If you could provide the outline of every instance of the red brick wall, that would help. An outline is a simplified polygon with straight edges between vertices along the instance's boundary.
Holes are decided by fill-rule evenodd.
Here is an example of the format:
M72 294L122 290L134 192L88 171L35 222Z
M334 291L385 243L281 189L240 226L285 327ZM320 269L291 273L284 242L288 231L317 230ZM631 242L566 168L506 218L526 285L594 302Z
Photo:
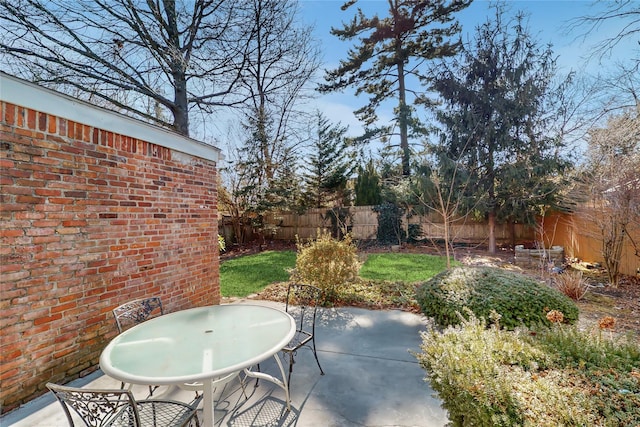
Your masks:
M117 331L110 309L128 300L148 295L161 295L166 312L197 306L219 303L219 259L217 251L217 175L215 162L198 158L143 141L2 102L0 109L1 226L0 243L1 286L0 319L2 328L0 382L0 403L4 412L44 392L46 381L66 382L97 369L100 352Z

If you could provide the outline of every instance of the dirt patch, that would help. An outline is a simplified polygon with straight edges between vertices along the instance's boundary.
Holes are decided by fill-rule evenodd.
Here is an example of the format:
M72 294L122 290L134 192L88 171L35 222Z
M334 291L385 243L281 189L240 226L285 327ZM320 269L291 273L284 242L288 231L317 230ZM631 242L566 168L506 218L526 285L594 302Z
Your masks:
M580 320L583 327L597 327L599 319L605 316L610 316L616 319L616 330L621 333L632 332L640 339L640 278L636 277L624 276L620 282L617 288L605 285L600 281L594 281L594 285L582 300L578 301L578 305L580 309Z

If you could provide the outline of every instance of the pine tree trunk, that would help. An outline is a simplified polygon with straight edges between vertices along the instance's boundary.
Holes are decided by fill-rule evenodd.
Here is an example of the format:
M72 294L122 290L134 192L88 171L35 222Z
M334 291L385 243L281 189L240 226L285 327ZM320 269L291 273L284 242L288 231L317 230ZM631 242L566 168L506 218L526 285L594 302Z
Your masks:
M406 93L405 80L404 65L401 61L398 65L398 85L399 103L398 107L399 120L398 120L400 135L400 141L402 172L403 176L410 176L410 151L408 139L408 108L406 102Z
M495 254L497 251L495 232L496 220L496 214L494 209L489 213L488 220L489 234L489 238L488 249L489 253Z

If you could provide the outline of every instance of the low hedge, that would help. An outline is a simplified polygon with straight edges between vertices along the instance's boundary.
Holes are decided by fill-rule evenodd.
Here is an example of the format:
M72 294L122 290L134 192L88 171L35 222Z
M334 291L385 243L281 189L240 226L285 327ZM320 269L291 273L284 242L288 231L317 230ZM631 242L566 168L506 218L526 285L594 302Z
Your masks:
M521 274L497 268L483 267L465 267L454 268L443 272L420 285L417 291L417 301L425 315L432 318L442 327L460 324L461 314L467 308L479 318L489 319L493 310L500 316L500 325L508 329L512 329L523 325L530 326L543 323L550 324L545 315L553 309L563 313L565 323L575 323L578 318L578 308L573 301L558 291Z

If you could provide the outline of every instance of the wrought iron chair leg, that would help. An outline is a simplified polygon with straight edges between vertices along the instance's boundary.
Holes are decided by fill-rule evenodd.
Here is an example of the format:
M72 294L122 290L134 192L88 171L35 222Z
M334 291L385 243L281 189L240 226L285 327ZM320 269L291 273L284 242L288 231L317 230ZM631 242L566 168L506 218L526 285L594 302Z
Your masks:
M293 369L293 364L295 363L294 356L293 352L289 352L289 372L287 382L290 388L291 376Z
M316 361L321 373L321 375L324 375L324 372L320 364L317 354L315 340L315 334L314 334L312 339L313 345L313 353Z

